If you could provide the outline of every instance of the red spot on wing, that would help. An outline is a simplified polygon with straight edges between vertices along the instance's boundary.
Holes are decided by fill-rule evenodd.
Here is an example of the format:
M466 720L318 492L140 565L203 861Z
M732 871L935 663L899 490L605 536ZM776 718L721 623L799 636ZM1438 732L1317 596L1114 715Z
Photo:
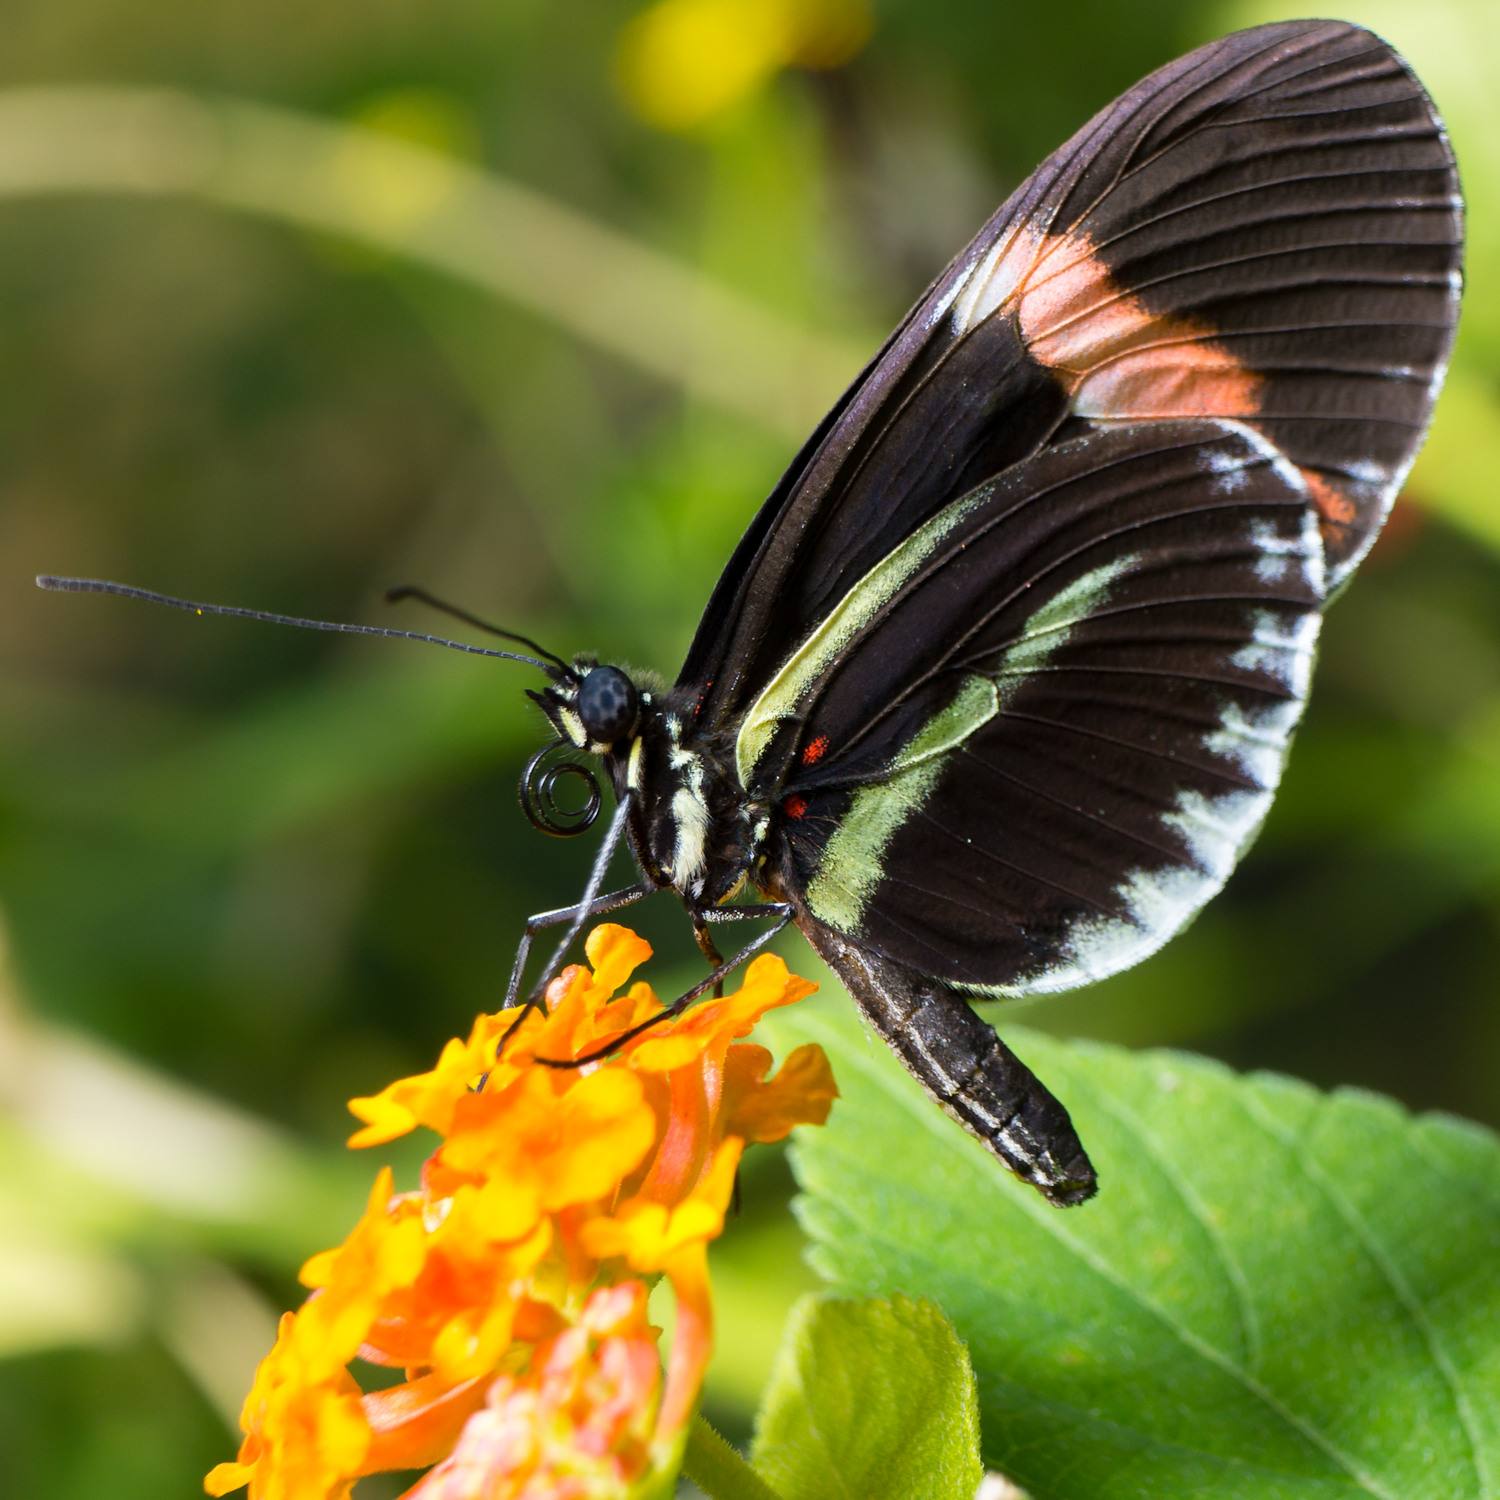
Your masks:
M809 765L816 763L826 752L829 746L829 738L825 735L819 735L802 750L801 759L804 765Z
M806 800L799 795L795 794L786 798L782 805L783 812L789 819L798 820L805 816L807 805Z
M1300 470L1320 519L1320 533L1326 550L1331 558L1346 556L1351 549L1360 520L1359 507L1354 499L1314 471L1304 468Z

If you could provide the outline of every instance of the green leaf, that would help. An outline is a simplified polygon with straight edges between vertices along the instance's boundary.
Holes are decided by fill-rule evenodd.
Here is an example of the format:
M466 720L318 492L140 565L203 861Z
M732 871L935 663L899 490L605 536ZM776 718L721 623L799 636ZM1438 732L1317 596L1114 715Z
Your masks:
M971 1500L981 1479L974 1380L963 1346L938 1306L898 1295L888 1300L828 1301L805 1297L792 1312L758 1421L751 1461L785 1500L835 1500L846 1495L867 1500Z
M827 1128L802 1131L795 1158L816 1267L841 1292L929 1296L945 1309L968 1346L978 1380L985 1458L1040 1500L1181 1496L1462 1500L1500 1495L1500 1150L1492 1133L1445 1116L1411 1117L1392 1102L1353 1089L1327 1094L1280 1076L1239 1077L1204 1059L1057 1041L1008 1029L1008 1039L1068 1106L1102 1176L1100 1197L1079 1209L1059 1212L1014 1179L927 1100L886 1051L865 1036L850 1008L805 1003L773 1028L777 1046L817 1040L828 1051L843 1095Z
M700 1414L688 1432L681 1471L711 1500L782 1500L744 1459Z

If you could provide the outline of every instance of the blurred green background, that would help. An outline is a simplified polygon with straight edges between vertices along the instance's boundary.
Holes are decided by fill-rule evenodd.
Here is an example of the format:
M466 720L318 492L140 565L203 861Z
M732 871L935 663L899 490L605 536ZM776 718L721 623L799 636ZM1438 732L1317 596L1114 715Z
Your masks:
M345 640L35 591L37 571L100 575L201 598L330 618L444 629L412 606L386 611L381 590L412 580L568 651L674 672L718 568L800 437L911 300L1039 158L1118 92L1189 45L1299 8L1161 0L1048 7L986 0L673 0L650 11L634 0L9 0L0 18L0 880L10 963L0 1002L0 1495L187 1497L231 1447L232 1417L303 1256L343 1236L377 1163L342 1152L346 1099L421 1068L482 1009L495 1009L523 915L575 896L592 843L546 840L522 819L514 784L541 731L525 669L399 643ZM1386 536L1330 619L1314 703L1266 834L1207 916L1152 962L1093 990L1010 1011L1058 1033L1175 1045L1500 1123L1500 13L1491 0L1382 0L1343 9L1404 49L1446 113L1466 180L1471 240L1466 320L1434 436ZM746 1168L743 1213L716 1253L722 1336L707 1406L730 1434L744 1435L784 1308L804 1284L783 1156L763 1147ZM639 912L663 990L695 957L681 914L663 897Z

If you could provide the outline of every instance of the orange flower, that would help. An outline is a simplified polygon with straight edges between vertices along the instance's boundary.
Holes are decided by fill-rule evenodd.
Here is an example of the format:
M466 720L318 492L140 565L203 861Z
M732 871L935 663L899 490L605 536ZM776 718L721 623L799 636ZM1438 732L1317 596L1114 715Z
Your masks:
M276 1346L260 1367L240 1420L247 1435L236 1462L217 1465L204 1480L208 1494L220 1496L249 1483L255 1500L300 1500L304 1496L343 1497L361 1468L372 1438L360 1406L358 1386L342 1367L332 1379L318 1379L302 1360L294 1338L297 1314L287 1313L281 1319Z
M548 987L546 1010L479 1016L466 1042L450 1041L434 1069L350 1104L365 1125L351 1145L383 1143L423 1123L446 1138L424 1167L420 1191L396 1195L388 1170L380 1172L365 1214L342 1246L309 1259L301 1275L312 1294L299 1312L287 1314L244 1406L239 1458L210 1472L204 1487L216 1496L248 1484L252 1500L338 1500L362 1474L433 1466L410 1500L623 1500L635 1485L670 1477L713 1344L707 1244L720 1233L744 1145L783 1138L796 1123L823 1123L837 1092L821 1049L802 1046L770 1078L771 1053L740 1041L767 1010L799 1000L813 989L768 955L750 965L740 991L628 1040L611 1057L573 1069L547 1065L593 1055L662 1008L646 984L613 998L651 949L633 933L609 924L589 934L591 970L571 967ZM625 1273L667 1276L679 1303L666 1376L645 1311L646 1285ZM365 1394L347 1368L354 1359L406 1369L404 1383Z
M493 1500L522 1495L558 1499L623 1494L651 1468L650 1442L660 1373L654 1337L646 1318L647 1289L637 1281L597 1289L586 1302L578 1322L536 1350L532 1360L538 1374L528 1383L503 1375L490 1386L484 1409L470 1418L450 1455L410 1492L410 1500Z

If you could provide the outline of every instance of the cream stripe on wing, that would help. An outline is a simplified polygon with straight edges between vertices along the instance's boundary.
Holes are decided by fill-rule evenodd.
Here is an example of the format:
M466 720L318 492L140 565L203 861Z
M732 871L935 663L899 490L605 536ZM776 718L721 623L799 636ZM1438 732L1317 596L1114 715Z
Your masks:
M865 908L882 876L884 850L907 819L923 808L951 754L1009 703L1024 685L1028 674L1041 668L1067 641L1074 627L1086 621L1106 602L1111 585L1138 564L1138 557L1132 553L1090 571L1063 589L1030 617L1018 638L1001 656L994 675L969 675L953 701L927 721L891 761L889 779L859 788L826 847L818 872L808 886L809 906L820 919L849 934L857 936Z

